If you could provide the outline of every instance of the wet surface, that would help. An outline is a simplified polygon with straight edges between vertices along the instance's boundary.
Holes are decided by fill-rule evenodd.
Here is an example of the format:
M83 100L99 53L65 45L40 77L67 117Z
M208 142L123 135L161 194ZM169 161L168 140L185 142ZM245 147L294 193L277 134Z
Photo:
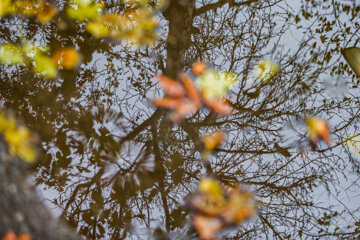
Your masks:
M34 19L9 16L0 18L0 41L19 43L21 38L43 45L48 44L51 54L64 46L73 46L81 53L81 64L72 70L59 70L58 77L50 79L34 74L30 67L0 65L0 99L3 106L12 111L38 136L40 160L32 169L35 181L45 198L49 199L55 213L63 218L77 231L88 239L196 239L197 235L190 223L191 213L184 206L184 199L195 191L199 180L210 173L201 158L202 148L200 137L219 128L228 134L225 141L210 158L211 174L224 184L242 184L255 193L258 209L257 216L241 226L225 232L221 236L236 239L354 239L360 238L359 201L359 151L352 151L343 144L350 138L359 134L359 81L340 53L341 48L356 46L359 38L359 3L355 1L304 1L295 5L289 1L183 1L172 1L158 12L158 39L153 46L137 48L123 41L106 38L95 38L86 31L83 23L69 19L63 10L66 5L65 1L52 1L60 11L49 24L39 25ZM168 111L151 105L148 100L162 95L155 76L161 74L176 78L180 72L188 72L194 62L205 61L212 69L230 71L237 75L237 82L230 91L229 98L234 111L232 116L219 116L206 109L191 114L178 124L171 123ZM330 122L332 142L329 147L321 141L315 149L309 142L304 119L310 116L320 117ZM280 73L270 80L264 83L253 76L253 68L262 59L270 59L280 65ZM130 6L117 1L103 1L107 13L124 13Z

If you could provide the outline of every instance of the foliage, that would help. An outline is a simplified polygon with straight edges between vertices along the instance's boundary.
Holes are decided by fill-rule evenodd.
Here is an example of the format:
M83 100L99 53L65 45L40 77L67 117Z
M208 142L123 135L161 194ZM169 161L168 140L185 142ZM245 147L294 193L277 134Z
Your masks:
M9 149L9 153L14 156L18 156L22 159L27 162L31 162L35 161L36 153L34 145L34 141L32 133L24 126L17 126L15 119L11 117L9 118L2 112L0 112L0 131L3 135L8 145Z

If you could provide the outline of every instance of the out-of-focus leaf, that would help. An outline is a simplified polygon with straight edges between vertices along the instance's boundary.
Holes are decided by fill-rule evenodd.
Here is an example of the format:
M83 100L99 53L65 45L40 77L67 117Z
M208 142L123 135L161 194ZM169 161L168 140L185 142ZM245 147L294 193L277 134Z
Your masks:
M347 62L354 71L357 77L360 77L360 48L352 47L348 48L346 48L341 51L342 54Z
M37 11L36 7L33 1L25 0L21 0L19 1L15 1L11 4L12 10L12 12L25 16L29 17L34 16L36 15Z
M34 66L33 68L34 72L38 73L45 77L49 78L53 78L57 76L57 70L56 65L52 58L44 55L39 54L41 55L36 55L34 61Z
M98 22L89 22L86 26L86 30L91 33L94 37L99 38L107 37L110 33L109 29L102 23L97 21Z
M330 147L331 143L330 128L327 122L321 118L309 117L306 121L307 126L311 142L315 144L322 140Z
M193 224L202 239L216 239L216 234L226 228L235 226L254 216L256 211L255 201L253 195L250 191L246 191L238 187L236 188L232 187L222 188L220 184L215 179L207 177L200 181L199 186L199 192L190 197L188 201L188 206L194 213Z
M190 100L199 108L200 108L201 104L201 96L193 81L185 74L182 74L181 76L181 80L183 81L185 89Z
M47 46L37 46L33 43L28 41L25 41L22 45L22 49L26 56L27 57L34 60L35 56L40 55L43 53L48 51L49 50Z
M43 1L42 0L39 4L37 15L37 18L39 22L43 24L49 22L53 17L56 13L57 11L55 7L51 4L47 2Z
M166 97L162 98L157 98L152 100L152 104L155 106L162 107L170 109L175 109L181 104L182 100L181 98L173 98Z
M262 59L264 60L260 60L253 70L253 75L257 78L266 83L278 74L280 70L280 68L278 64L269 59Z
M215 196L220 196L224 193L220 184L219 183L219 182L212 178L208 177L207 177L200 180L198 188L200 193L209 194Z
M185 95L185 91L182 85L178 82L163 75L161 75L158 77L158 81L165 93L170 95L173 97L181 97Z
M94 19L98 17L103 9L104 5L100 2L95 3L91 0L72 0L71 2L71 6L67 7L67 12L68 16L72 18L80 21L84 21L87 19Z
M10 155L16 155L25 161L30 162L34 162L36 153L34 145L34 140L33 136L29 130L25 126L21 126L17 127L15 119L10 117L10 118L6 117L4 113L0 112L0 132L4 134L4 138L8 144L9 150Z
M197 63L193 64L192 68L192 72L196 75L202 75L207 69L207 65L203 62L195 62Z
M223 141L225 137L225 133L222 131L220 129L202 137L202 141L206 150L213 150L218 147L220 146Z
M229 100L221 99L212 99L210 100L205 100L206 105L211 109L218 114L225 115L232 115L233 111L232 107L231 106L228 101Z
M11 4L11 0L0 0L0 17L1 17L9 12Z
M28 234L24 234L17 236L16 235L14 232L10 231L8 231L6 235L2 237L2 240L30 240L32 239L30 235Z
M79 63L80 59L80 57L78 53L74 47L65 47L65 48L58 50L53 56L53 58L56 64L63 67L64 69L69 70L73 69Z
M226 97L227 94L230 87L234 85L237 79L236 75L230 72L226 72L222 71L219 72L214 70L206 70L199 78L199 85L201 92L202 90L203 95L206 100L209 100Z
M0 63L12 65L13 64L20 64L24 62L23 52L21 47L15 44L9 42L2 45L0 45Z
M358 159L360 158L360 136L355 136L357 135L350 137L345 141L343 145L353 156L354 157Z
M195 215L193 219L193 222L194 226L198 232L201 239L206 240L212 240L216 239L216 234L221 231L224 225L224 223L219 219L201 215Z

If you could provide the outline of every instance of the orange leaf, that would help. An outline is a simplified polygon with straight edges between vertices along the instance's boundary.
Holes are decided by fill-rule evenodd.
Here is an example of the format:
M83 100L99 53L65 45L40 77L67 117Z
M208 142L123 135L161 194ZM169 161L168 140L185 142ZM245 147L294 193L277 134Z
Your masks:
M196 75L201 75L206 71L207 67L207 65L203 62L198 62L194 64L193 64L192 68L192 72Z
M28 234L19 235L21 236L17 237L13 231L8 231L6 235L1 239L4 240L31 240L31 236Z
M193 219L193 224L199 234L201 239L205 240L209 240L216 239L216 234L220 231L221 231L223 227L223 223L220 219L216 218L199 215L195 215Z
M65 47L65 48L58 50L53 56L53 58L56 63L57 64L61 66L65 69L70 70L74 68L79 62L80 61L80 57L78 53L74 47Z
M227 115L232 115L232 108L227 100L218 99L214 99L212 100L205 100L206 105L210 108L215 112L218 114Z
M186 74L182 74L181 76L181 80L183 81L185 88L189 97L195 105L199 106L200 108L201 104L201 100L200 102L201 97L197 89L194 84L194 83Z
M196 111L201 107L197 105L190 101L184 101L175 109L177 110L173 113L172 114L170 118L175 123L177 123L188 114L189 114Z
M154 99L152 100L152 104L156 106L172 109L176 109L181 103L182 99L180 98L175 98L163 97L165 98L160 98Z
M163 89L165 93L175 97L181 97L185 95L185 91L182 85L178 82L163 75L161 75L158 77L158 81Z
M318 141L323 140L330 148L331 143L330 128L327 122L324 120L320 118L311 117L306 120L306 122L307 126L310 137L310 139L315 145Z

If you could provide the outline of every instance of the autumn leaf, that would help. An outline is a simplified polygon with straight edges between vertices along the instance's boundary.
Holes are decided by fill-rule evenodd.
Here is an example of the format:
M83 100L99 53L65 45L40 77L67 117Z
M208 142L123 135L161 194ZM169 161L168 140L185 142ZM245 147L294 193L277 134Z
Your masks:
M192 69L191 69L194 74L197 75L201 75L207 70L207 66L206 63L202 62L195 62L197 63L193 64Z
M80 61L80 57L78 53L74 47L66 47L59 50L53 55L53 59L58 66L62 66L64 69L69 70L73 69L76 65L77 66Z
M225 133L222 131L220 129L202 137L201 140L203 143L206 150L213 150L219 146L220 146L223 141L225 137Z
M2 239L0 240L30 240L32 239L30 235L28 234L24 234L17 236L16 235L14 232L10 231L8 231L6 235L2 237Z
M216 239L216 234L221 231L229 227L232 227L241 224L246 220L252 217L256 214L256 210L255 201L251 192L244 190L240 187L222 187L218 181L210 177L206 177L200 180L198 188L199 191L191 196L186 204L194 213L193 219L193 224L201 239Z
M306 124L308 129L310 141L315 144L317 144L320 140L324 141L330 148L331 143L330 128L327 122L320 118L310 117L306 120Z
M41 1L39 4L39 6L37 12L37 18L39 22L43 24L49 22L53 17L56 14L57 10L52 4L44 1Z
M33 69L35 73L38 73L44 77L51 78L53 78L57 76L57 70L56 65L52 58L45 55L39 54L40 55L36 55L34 59L34 65Z
M102 11L104 6L101 2L97 2L95 3L91 0L70 0L71 4L72 5L67 8L67 12L68 16L72 18L80 21L84 21L87 19L94 19L98 17Z
M203 74L198 77L199 85L199 87L203 95L206 100L221 99L226 97L229 90L229 88L233 86L237 80L237 79L236 75L230 72L219 71L211 70L206 70Z
M279 65L273 62L272 60L268 59L262 59L264 60L260 60L257 65L253 68L253 75L265 83L269 81L273 78L278 74L280 70Z
M193 219L193 222L194 226L198 232L201 239L206 240L211 240L216 239L216 234L222 230L224 225L224 223L219 219L201 215L195 215Z
M11 4L11 0L0 0L0 17L1 17L9 12L9 11Z
M34 140L33 136L29 130L24 126L17 126L14 118L10 117L6 117L4 113L0 111L0 132L3 133L5 139L8 144L9 152L13 156L17 155L22 159L27 162L33 162L36 156L36 152L34 146Z
M186 93L184 87L178 82L163 75L161 75L158 77L158 81L165 93L173 97L181 97L185 96Z
M1 45L0 46L0 63L5 64L11 65L22 64L24 61L23 51L21 47L15 44L9 42Z

